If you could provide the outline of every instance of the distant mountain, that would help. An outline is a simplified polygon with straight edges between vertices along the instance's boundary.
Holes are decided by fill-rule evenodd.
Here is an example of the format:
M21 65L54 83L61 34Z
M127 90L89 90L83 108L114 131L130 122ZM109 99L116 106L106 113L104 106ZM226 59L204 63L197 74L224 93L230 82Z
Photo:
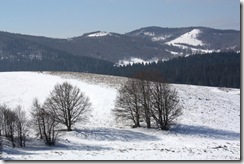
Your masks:
M111 61L115 63L119 61L119 60L130 59L131 57L140 58L148 60L154 57L163 58L170 58L171 56L159 43L155 43L149 40L146 40L141 38L133 37L116 33L112 33L97 31L98 32L88 33L83 35L83 36L72 38L69 42L74 45L76 45L72 52L74 54L78 54L78 52L83 52L83 55L87 55L93 57Z
M30 56L37 54L40 56L43 48L46 49L53 49L67 53L76 56L85 56L105 60L116 63L120 60L128 59L132 57L141 58L147 60L153 57L164 58L170 58L171 56L160 44L156 43L146 40L140 38L132 37L125 35L113 33L108 33L97 31L98 32L88 33L81 36L67 39L57 39L24 35L8 33L4 32L0 32L0 56L5 58L22 54L26 54L28 50Z
M16 34L4 33L0 32L0 71L47 71L51 70L62 71L70 71L98 73L103 73L112 68L114 63L105 60L94 58L87 56L76 56L68 52L61 50L57 48L50 48L53 47L57 47L63 44L64 40L53 39L41 37L36 37Z
M198 53L221 52L236 51L236 52L240 51L240 31L232 30L221 30L203 27L196 27L176 28L172 28L150 27L145 27L125 34L126 35L139 38L142 38L146 40L150 40L153 42L161 44L167 52L169 52L173 55L189 55Z
M65 54L72 57L88 57L92 59L96 58L101 60L119 64L127 64L131 62L148 62L166 60L179 56L183 56L198 53L203 53L225 51L240 51L240 31L230 30L220 30L202 27L171 28L151 27L146 27L124 34L112 33L99 31L83 34L82 36L65 39L57 39L44 37L16 34L5 32L0 32L0 60L15 59L19 57L24 57L30 60L37 59L41 60L43 57L58 58L59 54Z

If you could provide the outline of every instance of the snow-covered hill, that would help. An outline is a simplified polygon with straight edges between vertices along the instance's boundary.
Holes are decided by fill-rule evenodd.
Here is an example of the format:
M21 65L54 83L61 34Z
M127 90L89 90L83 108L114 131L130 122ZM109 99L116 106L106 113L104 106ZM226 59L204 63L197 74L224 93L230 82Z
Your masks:
M204 44L200 39L199 41L198 36L201 32L202 34L202 31L198 29L193 29L193 30L189 32L184 34L177 38L166 43L167 44L171 45L169 44L171 44L175 46L180 46L180 44L185 44L195 46L203 46Z
M198 53L207 53L223 51L236 51L236 52L240 51L240 39L239 41L240 34L238 31L232 30L220 30L203 27L193 27L173 28L151 27L143 27L145 28L138 29L131 32L127 33L127 35L140 38L147 39L159 43L167 49L173 56L181 56L190 55Z
M71 132L64 132L55 147L47 147L40 141L36 139L31 134L26 148L11 148L5 143L3 154L3 159L26 160L49 160L53 159L60 160L110 160L114 159L119 160L191 160L240 160L240 89L207 87L186 85L171 85L178 90L183 111L183 115L179 118L177 126L168 131L163 131L155 129L138 128L134 129L121 123L116 121L112 113L117 93L117 89L126 81L126 78L99 75L93 74L45 72L44 73L32 72L2 72L0 75L0 104L4 103L12 108L21 105L28 112L31 106L33 98L38 97L42 103L56 83L60 83L67 81L79 87L90 99L92 103L92 110L89 115L89 121L77 124L75 130Z

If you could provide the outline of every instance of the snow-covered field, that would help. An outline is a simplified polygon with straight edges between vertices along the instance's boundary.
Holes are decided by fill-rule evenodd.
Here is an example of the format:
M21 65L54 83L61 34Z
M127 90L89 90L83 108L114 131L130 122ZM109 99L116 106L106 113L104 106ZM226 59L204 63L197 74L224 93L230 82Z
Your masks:
M43 102L56 83L61 83L67 81L79 87L90 99L92 103L92 109L89 115L89 121L76 124L75 130L71 132L63 132L55 147L48 147L44 145L42 141L32 138L28 142L26 148L17 148L13 149L5 144L2 157L6 160L240 160L240 89L208 87L185 85L171 85L178 90L183 110L183 115L179 118L177 126L168 131L163 131L156 129L138 128L134 129L124 125L116 121L111 111L114 107L118 87L126 81L126 78L112 77L99 75L72 73L59 73L17 72L0 73L0 104L4 103L11 108L21 105L27 112L29 111L34 97L38 98Z

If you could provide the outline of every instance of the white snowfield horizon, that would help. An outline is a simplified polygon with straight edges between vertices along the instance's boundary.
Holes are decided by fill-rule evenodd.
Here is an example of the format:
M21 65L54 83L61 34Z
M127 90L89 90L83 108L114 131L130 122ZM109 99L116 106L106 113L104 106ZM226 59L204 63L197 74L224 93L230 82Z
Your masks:
M33 98L38 98L42 104L55 85L66 81L76 86L89 97L92 104L92 109L88 116L89 120L75 125L74 131L68 132L63 132L58 141L56 146L52 147L45 146L43 142L36 139L31 133L26 147L13 149L8 144L4 145L3 156L4 160L240 160L240 89L211 87L173 84L171 86L178 90L180 100L183 110L183 114L177 121L177 125L168 131L164 131L156 129L138 128L133 128L120 122L116 121L112 111L114 107L117 94L117 89L125 82L127 78L82 73L56 72L0 72L0 104L4 104L13 109L19 104L28 114L31 108Z

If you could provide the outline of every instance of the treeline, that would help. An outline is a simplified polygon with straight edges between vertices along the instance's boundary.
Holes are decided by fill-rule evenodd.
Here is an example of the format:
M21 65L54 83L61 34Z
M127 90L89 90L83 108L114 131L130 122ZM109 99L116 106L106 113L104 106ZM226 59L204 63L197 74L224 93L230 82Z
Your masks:
M170 83L210 86L221 87L240 88L240 53L230 52L213 53L193 55L188 57L178 57L165 62L159 61L158 63L144 64L136 64L125 66L115 67L113 63L103 60L86 57L79 57L68 54L64 52L60 52L55 50L51 50L42 52L42 56L32 56L31 60L28 56L15 56L11 58L5 59L4 58L0 60L0 71L61 71L82 72L119 76L128 77L132 77L139 72L144 71L149 71L160 72L163 77ZM53 55L49 55L50 51Z
M44 50L40 49L37 51L36 49L33 53L33 55L20 54L18 55L10 55L0 58L0 71L4 72L5 71L63 71L82 72L102 74L106 74L110 72L111 69L113 69L113 63L103 60L89 57L81 56L83 57L74 56L65 52L51 49L46 49ZM31 49L27 52L30 53Z
M187 57L180 57L172 59L166 62L161 61L157 63L145 64L135 64L121 67L117 68L116 75L129 77L133 77L134 75L142 70L149 71L156 71L160 72L167 81L171 83L186 84L221 87L240 88L240 53L230 52L224 53L218 53L202 54L194 55Z

